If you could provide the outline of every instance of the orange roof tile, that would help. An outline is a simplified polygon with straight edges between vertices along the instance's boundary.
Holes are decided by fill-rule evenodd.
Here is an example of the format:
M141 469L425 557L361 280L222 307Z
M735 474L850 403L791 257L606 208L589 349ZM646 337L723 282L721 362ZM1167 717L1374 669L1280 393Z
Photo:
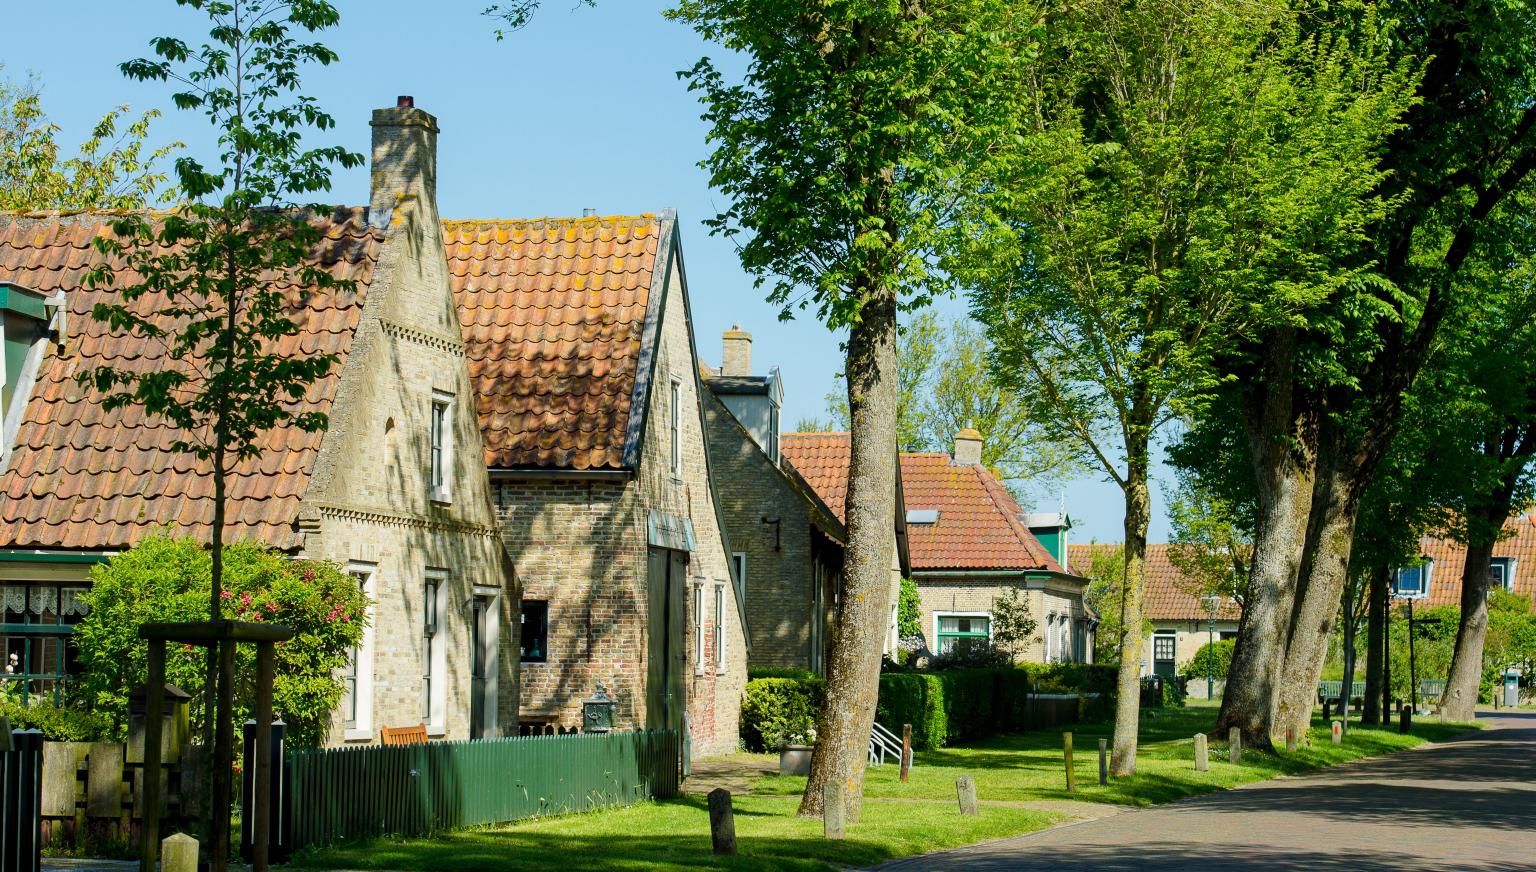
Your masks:
M578 469L617 469L625 465L624 448L639 365L650 288L661 235L660 219L650 215L514 221L447 221L443 225L447 261L477 396L487 466L494 468L551 467Z
M1143 602L1143 611L1146 618L1153 621L1202 621L1208 619L1208 610L1200 598L1204 595L1199 581L1189 577L1172 561L1168 543L1148 543L1146 555L1146 584ZM1085 574L1089 573L1095 555L1120 553L1122 545L1113 543L1069 544L1069 564L1076 573ZM1225 597L1215 617L1219 621L1238 621L1242 615L1239 604L1230 597Z
M1420 553L1433 561L1427 605L1460 605L1462 580L1466 559L1466 546L1451 540L1425 536L1420 542ZM1521 515L1511 519L1505 526L1510 535L1495 545L1492 554L1493 558L1511 558L1515 561L1513 591L1536 599L1536 516Z
M958 467L943 453L902 453L901 458L902 495L908 512L931 509L939 511L938 523L906 525L913 571L960 569L1064 571L1022 522L1023 511L992 472L981 466ZM780 438L781 453L839 518L844 518L851 445L848 433L785 433Z
M0 543L8 547L112 549L130 546L148 530L168 525L183 533L200 533L213 521L212 479L206 465L170 448L181 432L133 406L110 413L73 379L76 374L105 363L132 369L165 366L163 349L115 332L89 317L94 304L114 292L82 287L83 275L101 261L90 240L110 232L105 214L66 214L0 214L0 278L50 294L63 292L67 298L69 335L61 353L49 346L24 413L9 467L0 478ZM292 287L290 301L301 332L278 342L279 352L348 354L383 236L367 227L364 209L342 209L312 220L325 232L317 257L336 277L357 281L357 292L314 294ZM256 538L286 550L299 545L293 523L323 435L279 427L265 435L260 456L236 465L230 478L229 536ZM308 411L328 412L334 396L341 366L314 386L300 404ZM146 312L155 300L145 297Z

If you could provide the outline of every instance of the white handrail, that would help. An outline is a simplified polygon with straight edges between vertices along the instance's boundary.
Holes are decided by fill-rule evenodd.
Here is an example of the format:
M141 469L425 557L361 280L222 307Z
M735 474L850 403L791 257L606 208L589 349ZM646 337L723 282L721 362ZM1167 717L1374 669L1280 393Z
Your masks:
M872 728L869 761L871 765L883 765L887 754L893 755L899 762L903 751L902 742L893 733L876 722Z

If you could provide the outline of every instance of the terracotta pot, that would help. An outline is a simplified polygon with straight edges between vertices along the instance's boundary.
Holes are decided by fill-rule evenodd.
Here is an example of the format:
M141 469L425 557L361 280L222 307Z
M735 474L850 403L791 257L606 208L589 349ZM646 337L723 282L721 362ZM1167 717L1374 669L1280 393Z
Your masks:
M779 771L781 775L789 775L808 776L810 769L814 746L810 745L786 745L781 747L780 752Z

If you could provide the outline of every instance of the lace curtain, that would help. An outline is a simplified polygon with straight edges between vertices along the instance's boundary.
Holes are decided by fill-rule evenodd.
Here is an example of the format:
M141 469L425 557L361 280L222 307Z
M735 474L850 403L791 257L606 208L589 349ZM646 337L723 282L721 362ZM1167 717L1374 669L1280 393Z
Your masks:
M84 616L90 611L81 596L87 591L85 587L60 587L49 585L27 585L11 584L0 587L0 606L6 612L16 613L29 612L34 616L40 617L46 613L60 614L66 618ZM62 599L62 610L59 606Z

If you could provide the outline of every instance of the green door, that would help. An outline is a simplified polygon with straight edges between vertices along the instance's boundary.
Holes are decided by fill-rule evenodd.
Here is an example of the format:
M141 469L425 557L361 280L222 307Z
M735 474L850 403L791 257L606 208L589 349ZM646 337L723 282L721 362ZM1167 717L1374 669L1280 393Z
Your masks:
M650 729L681 729L686 708L686 582L687 552L652 547L648 554L648 603L649 607L647 661L647 707L646 726Z

